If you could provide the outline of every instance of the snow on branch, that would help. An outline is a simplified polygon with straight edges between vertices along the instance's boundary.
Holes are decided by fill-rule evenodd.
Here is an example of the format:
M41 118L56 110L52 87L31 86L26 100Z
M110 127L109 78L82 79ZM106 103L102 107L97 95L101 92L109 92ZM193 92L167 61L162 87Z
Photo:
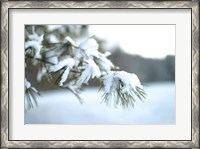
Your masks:
M81 86L83 83L86 84L87 84L90 79L94 79L95 77L98 78L101 76L101 73L99 68L96 64L92 59L90 59L86 61L88 63L86 64L85 64L81 67L85 70L81 73L81 75L78 79L76 83L77 86Z
M120 104L124 107L134 106L134 102L137 96L140 100L141 99L145 98L145 93L141 84L137 76L138 75L136 75L132 73L128 73L124 71L119 71L113 72L115 71L110 71L101 78L103 81L103 85L102 87L104 92L103 97L105 102L109 103L112 98L115 97L116 97L115 101L114 101L116 105Z
M28 110L34 107L34 106L38 106L37 97L38 99L39 93L35 88L31 86L30 82L25 79L25 98L26 96L25 101L25 109Z
M26 60L31 59L33 64L37 61L38 74L37 75L37 80L40 81L42 80L44 76L50 76L54 74L58 76L57 81L50 79L48 79L52 82L58 82L55 84L62 88L65 88L71 91L79 99L80 90L83 86L88 85L89 80L93 79L97 79L102 84L101 88L104 93L103 96L105 102L111 102L113 99L116 105L120 104L121 106L126 107L133 106L136 98L143 99L145 98L145 93L143 88L137 75L123 71L118 71L116 66L107 58L111 54L108 52L103 53L98 50L99 46L97 40L93 37L87 38L83 40L79 44L68 35L64 37L62 42L58 43L46 43L44 36L48 39L46 34L40 36L35 32L35 28L32 26L32 33L28 34L25 43L25 56ZM33 103L37 104L36 98L35 98L38 93L36 89L32 87L29 82L25 80L26 95L27 99L27 104L29 108L33 107Z
M40 57L40 52L42 48L42 43L44 35L39 36L36 32L35 34L35 29L33 25L32 30L32 34L29 34L28 37L28 41L25 42L25 50L28 50L25 52L33 52L34 54L34 58L36 58Z

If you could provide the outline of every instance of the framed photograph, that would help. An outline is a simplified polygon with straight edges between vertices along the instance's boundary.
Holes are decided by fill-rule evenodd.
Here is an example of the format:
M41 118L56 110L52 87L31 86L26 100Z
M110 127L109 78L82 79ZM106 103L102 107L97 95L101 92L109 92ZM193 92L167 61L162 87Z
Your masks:
M152 148L156 147L173 148L199 148L199 36L199 1L171 1L167 2L139 1L59 1L2 1L1 6L1 105L1 148L74 148L78 147L91 148Z

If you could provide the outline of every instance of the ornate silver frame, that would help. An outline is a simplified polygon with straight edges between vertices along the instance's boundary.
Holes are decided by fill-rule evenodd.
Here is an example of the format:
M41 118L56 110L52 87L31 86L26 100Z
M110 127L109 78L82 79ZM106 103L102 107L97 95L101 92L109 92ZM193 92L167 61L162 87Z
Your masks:
M199 148L199 86L198 82L199 76L199 11L199 1L171 1L167 2L165 1L161 2L143 1L125 1L121 2L101 1L86 1L82 2L70 1L45 1L41 2L31 1L2 1L1 4L1 148L38 148L36 147L45 148L54 148L80 147L91 148L100 147L107 148L111 147L126 148L156 147L179 148ZM192 10L192 140L188 141L182 140L184 141L127 141L74 141L22 141L13 141L9 140L8 131L8 71L8 19L9 8L188 8Z

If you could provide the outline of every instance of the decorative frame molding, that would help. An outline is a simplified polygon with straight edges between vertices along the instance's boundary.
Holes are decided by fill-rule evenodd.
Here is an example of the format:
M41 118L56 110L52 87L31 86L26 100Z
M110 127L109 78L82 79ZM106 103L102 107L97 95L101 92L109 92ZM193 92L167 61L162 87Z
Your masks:
M144 1L122 1L124 2L116 1L76 1L39 1L2 1L1 4L1 148L39 148L54 148L82 147L89 148L102 147L106 148L111 147L113 148L118 147L128 148L133 147L137 148L146 147L151 147L184 148L199 148L199 82L198 84L199 78L199 1L164 1L160 2ZM190 8L192 11L192 140L190 141L22 141L10 141L8 133L8 119L9 121L8 112L8 70L9 72L8 63L8 47L9 49L8 40L9 32L8 28L9 14L9 8L73 8L136 8Z

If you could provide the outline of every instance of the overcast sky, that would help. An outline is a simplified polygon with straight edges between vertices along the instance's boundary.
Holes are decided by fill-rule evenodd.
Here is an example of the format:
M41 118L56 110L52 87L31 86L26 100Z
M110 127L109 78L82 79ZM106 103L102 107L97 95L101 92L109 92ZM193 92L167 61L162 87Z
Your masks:
M91 25L90 28L90 34L98 37L107 41L109 45L118 45L126 52L143 56L143 57L154 58L163 58L167 55L175 55L175 25Z

